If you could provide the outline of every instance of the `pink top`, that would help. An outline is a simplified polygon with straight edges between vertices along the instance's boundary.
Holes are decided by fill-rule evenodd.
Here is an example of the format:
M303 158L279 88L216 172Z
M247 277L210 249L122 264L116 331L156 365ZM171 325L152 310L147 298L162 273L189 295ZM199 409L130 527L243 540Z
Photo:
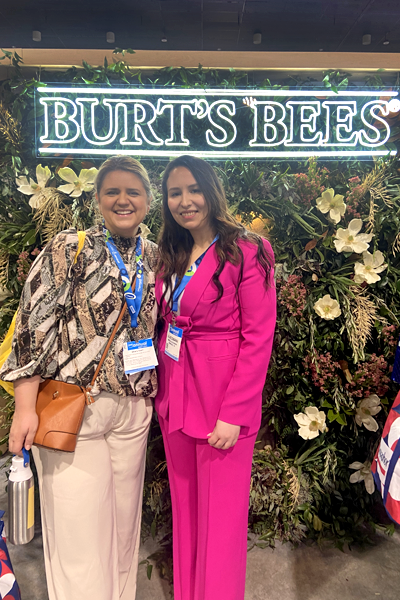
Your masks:
M180 304L180 315L176 317L176 326L183 329L183 339L178 363L164 353L168 324L173 321L171 312L163 320L158 343L158 366L159 389L155 401L156 411L168 422L169 432L180 430L190 436L205 439L214 429L217 419L242 426L241 435L250 435L259 429L261 418L262 392L271 354L276 320L276 294L272 269L268 288L266 288L264 274L256 258L257 246L251 242L239 240L244 260L242 281L236 294L240 273L240 266L227 262L220 276L224 291L222 298L213 304L218 292L211 278L218 266L218 260L214 244L208 251L186 288ZM162 296L163 282L159 277L156 281L156 297L159 304ZM267 251L273 260L272 249L268 241L262 240ZM161 310L163 315L168 309L164 303Z

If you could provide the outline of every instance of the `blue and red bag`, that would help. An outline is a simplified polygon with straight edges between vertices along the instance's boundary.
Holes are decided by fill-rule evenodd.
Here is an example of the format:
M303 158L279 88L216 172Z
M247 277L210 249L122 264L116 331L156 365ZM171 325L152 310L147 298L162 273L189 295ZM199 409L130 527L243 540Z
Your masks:
M400 525L400 445L399 441L400 437L400 393L399 391L390 411L384 427L381 441L371 466L372 473L377 487L381 494L385 508L390 518Z
M4 523L2 519L4 515L4 511L0 511L0 600L21 600L21 596L19 587L16 581L7 547L6 543L6 539L3 532L4 528Z

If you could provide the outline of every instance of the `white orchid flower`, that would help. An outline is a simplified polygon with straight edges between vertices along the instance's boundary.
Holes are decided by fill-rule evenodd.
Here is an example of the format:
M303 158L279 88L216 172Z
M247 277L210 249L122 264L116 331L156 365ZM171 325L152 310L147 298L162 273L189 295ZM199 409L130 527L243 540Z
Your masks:
M339 194L335 195L333 188L329 188L324 191L319 198L316 199L316 203L318 210L324 214L329 213L330 218L336 223L339 223L346 210L346 205L343 200L344 196Z
M317 314L322 318L326 320L333 320L338 317L339 317L342 311L339 304L337 300L333 299L328 293L314 304L314 309Z
M95 167L88 169L82 169L78 177L70 167L65 167L58 170L58 175L65 181L69 182L69 183L58 187L58 189L74 198L80 197L83 192L91 192L94 186L93 184L98 171Z
M381 251L378 250L372 254L367 251L363 251L363 263L357 261L354 266L355 272L354 282L361 283L365 281L369 284L375 283L382 278L377 274L385 270L388 264L384 264L384 256Z
M344 252L342 251L350 252L361 253L367 250L370 242L374 234L358 234L362 227L362 219L353 219L349 224L348 229L341 228L336 231L336 239L334 242L337 252Z
M368 397L359 401L357 405L355 418L357 425L362 426L363 424L365 428L370 431L376 432L379 428L377 421L372 417L381 411L381 407L382 409L380 398L375 394L373 394Z
M42 168L42 165L37 165L36 172L37 184L33 179L29 178L29 182L26 176L15 179L19 190L23 194L31 196L29 203L31 207L37 209L40 205L40 200L39 196L46 186L47 183L51 176L51 171L47 166Z
M318 437L319 433L326 431L326 416L323 411L319 411L317 407L311 406L313 407L306 407L304 413L295 414L294 417L299 426L298 434L304 439L313 439Z
M357 470L350 476L350 483L357 483L363 481L365 485L366 491L370 494L374 494L375 486L373 476L371 472L371 463L362 463L357 461L348 466L351 469Z

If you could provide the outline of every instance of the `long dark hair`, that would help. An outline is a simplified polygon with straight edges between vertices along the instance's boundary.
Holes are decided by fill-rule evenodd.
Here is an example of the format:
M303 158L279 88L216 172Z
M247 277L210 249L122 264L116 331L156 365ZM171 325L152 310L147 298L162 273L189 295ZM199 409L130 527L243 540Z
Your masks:
M168 206L168 193L167 184L171 171L178 167L185 167L190 171L197 183L204 197L208 210L208 216L212 228L219 235L216 244L216 251L219 261L218 267L213 275L212 280L218 289L217 301L223 296L223 287L219 278L227 260L233 264L240 264L239 287L243 274L243 253L237 240L245 240L257 245L257 259L265 275L265 285L269 286L269 275L271 268L271 259L266 251L261 237L249 231L230 214L228 208L224 190L213 168L204 160L188 155L184 155L173 160L169 163L163 175L162 186L163 200L162 204L163 224L158 240L160 256L158 268L158 273L165 283L164 298L168 291L172 292L172 275L177 274L176 285L180 282L188 267L194 241L190 232L175 221ZM172 301L170 292L170 306Z

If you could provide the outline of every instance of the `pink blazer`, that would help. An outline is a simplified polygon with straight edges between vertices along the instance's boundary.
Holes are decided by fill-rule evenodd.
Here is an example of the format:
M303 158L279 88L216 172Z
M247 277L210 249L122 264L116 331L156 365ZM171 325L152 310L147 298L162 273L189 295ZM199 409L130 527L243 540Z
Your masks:
M181 301L181 315L176 318L176 326L183 329L183 339L178 363L164 353L168 325L173 320L170 312L163 320L158 343L158 366L159 389L155 402L157 412L168 422L169 432L181 430L189 436L206 439L215 427L217 419L241 426L241 436L250 435L259 429L261 418L262 393L271 354L276 318L276 295L272 269L269 288L265 288L263 273L256 259L257 246L249 242L239 241L244 257L243 277L237 295L236 291L241 267L227 262L220 276L224 291L222 298L213 304L218 292L211 279L218 265L215 245L208 250L199 267L187 286ZM156 279L156 297L159 304L162 296L162 280ZM272 259L273 254L269 241L264 240L265 247ZM164 302L160 314L165 314L167 309Z

